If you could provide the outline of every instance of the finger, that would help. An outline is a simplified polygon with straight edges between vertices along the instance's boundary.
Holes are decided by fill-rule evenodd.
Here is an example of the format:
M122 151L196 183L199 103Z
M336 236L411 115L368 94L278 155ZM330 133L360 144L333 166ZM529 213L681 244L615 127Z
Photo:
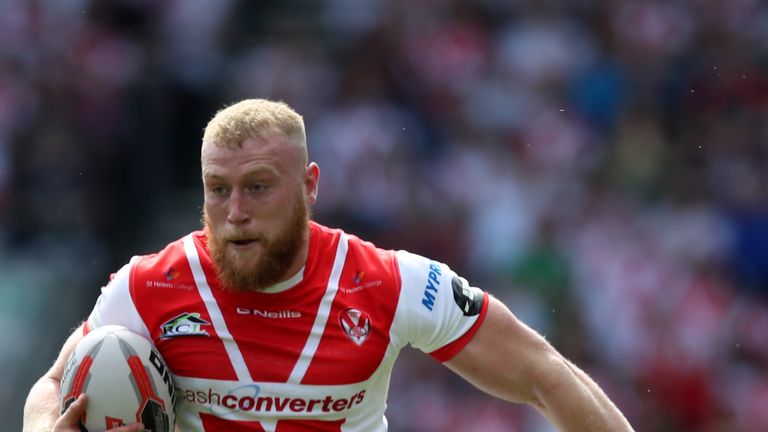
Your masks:
M62 415L55 423L55 428L73 428L78 426L80 418L86 410L87 406L87 394L82 393L74 402L70 404Z
M83 393L69 405L62 415L56 421L53 426L53 430L57 431L60 430L79 430L80 418L85 411L85 409L88 405L88 397Z

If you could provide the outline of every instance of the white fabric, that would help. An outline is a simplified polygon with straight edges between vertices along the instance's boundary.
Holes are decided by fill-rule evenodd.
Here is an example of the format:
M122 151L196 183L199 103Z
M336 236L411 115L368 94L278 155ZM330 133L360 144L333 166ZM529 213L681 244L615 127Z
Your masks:
M409 343L414 347L428 353L436 350L454 341L466 333L476 321L477 316L465 316L454 300L451 280L457 276L448 266L405 251L397 251L397 257L402 283L397 319L399 338ZM432 304L431 310L425 303Z
M139 334L151 339L149 331L139 314L130 293L129 286L131 267L138 257L133 257L128 264L124 265L107 285L101 289L101 293L87 321L88 329L94 329L108 324L124 326Z

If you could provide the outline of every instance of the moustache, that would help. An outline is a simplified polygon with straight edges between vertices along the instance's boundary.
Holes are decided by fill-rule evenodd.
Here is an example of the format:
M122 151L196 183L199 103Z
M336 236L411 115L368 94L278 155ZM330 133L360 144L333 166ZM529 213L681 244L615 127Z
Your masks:
M264 237L261 235L255 233L251 233L243 231L228 231L230 232L220 233L216 236L219 240L223 242L246 241L263 241Z

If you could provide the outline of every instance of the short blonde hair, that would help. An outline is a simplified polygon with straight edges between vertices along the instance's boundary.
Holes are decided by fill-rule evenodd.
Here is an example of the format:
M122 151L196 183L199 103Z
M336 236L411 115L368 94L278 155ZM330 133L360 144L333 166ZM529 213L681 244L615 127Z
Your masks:
M303 118L287 104L283 102L263 99L246 99L219 110L209 122L204 130L203 141L232 149L241 147L246 140L252 138L264 139L269 132L278 132L306 149L306 136Z

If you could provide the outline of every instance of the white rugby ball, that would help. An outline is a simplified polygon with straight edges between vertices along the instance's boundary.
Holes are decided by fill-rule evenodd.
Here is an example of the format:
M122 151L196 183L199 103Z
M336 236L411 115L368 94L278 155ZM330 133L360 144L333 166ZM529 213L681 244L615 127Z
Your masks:
M110 325L90 331L77 345L68 361L62 378L59 398L61 413L84 392L88 397L87 411L81 419L81 429L94 432L136 422L142 422L147 432L172 432L175 424L175 390L170 372L160 354L148 339L122 326Z

